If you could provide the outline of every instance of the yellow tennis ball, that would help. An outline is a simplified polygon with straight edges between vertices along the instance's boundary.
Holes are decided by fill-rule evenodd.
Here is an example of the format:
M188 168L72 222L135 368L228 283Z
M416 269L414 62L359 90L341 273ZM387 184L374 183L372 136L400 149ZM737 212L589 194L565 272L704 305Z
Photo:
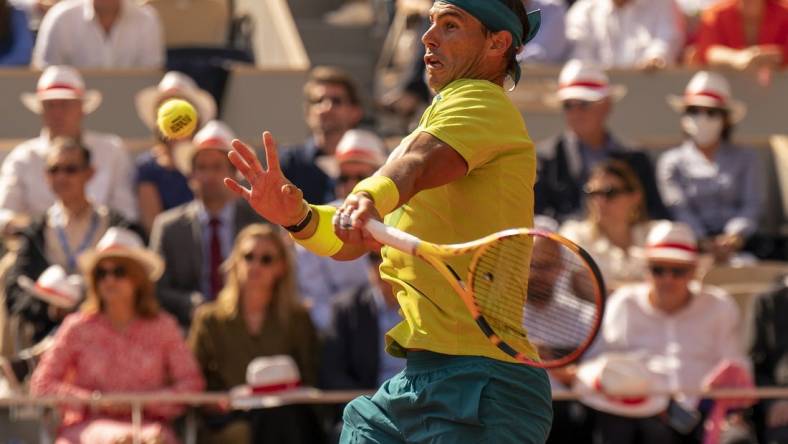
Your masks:
M197 113L195 109L189 102L179 99L171 99L166 101L158 108L157 117L157 124L159 129L164 136L170 139L179 139L191 136L195 130L197 125Z

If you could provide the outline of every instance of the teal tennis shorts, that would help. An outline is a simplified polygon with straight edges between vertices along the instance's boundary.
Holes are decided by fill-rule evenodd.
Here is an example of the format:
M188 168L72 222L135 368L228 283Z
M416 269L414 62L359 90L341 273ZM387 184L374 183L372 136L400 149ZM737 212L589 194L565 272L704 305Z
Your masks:
M374 395L356 398L346 406L343 417L344 422L340 443L345 444L444 443L541 444L546 441L552 421L551 393L547 375L544 370L475 356L453 356L421 351L408 353L406 369L386 381Z

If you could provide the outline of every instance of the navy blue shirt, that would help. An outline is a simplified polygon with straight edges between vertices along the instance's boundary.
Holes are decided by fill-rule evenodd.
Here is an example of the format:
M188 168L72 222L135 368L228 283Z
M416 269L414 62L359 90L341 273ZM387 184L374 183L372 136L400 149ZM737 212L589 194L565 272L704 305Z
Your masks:
M193 200L193 195L186 178L180 171L174 168L171 169L165 168L159 165L151 152L146 152L137 157L136 164L135 187L142 183L151 183L155 186L159 193L164 211Z
M289 180L303 191L305 200L313 204L325 204L331 202L335 199L334 189L335 185L334 180L323 171L316 163L317 158L325 154L316 146L314 139L309 139L302 145L286 147L280 151L279 158L282 171Z

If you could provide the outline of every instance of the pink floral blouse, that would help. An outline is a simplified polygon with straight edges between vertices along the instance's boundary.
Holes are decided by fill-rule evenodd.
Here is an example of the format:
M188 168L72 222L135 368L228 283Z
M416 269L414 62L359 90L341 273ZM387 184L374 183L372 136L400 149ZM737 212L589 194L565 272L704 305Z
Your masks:
M194 357L185 342L174 318L162 312L152 319L137 318L122 332L113 328L107 318L101 314L74 313L67 317L56 334L52 348L43 356L31 379L30 388L33 395L49 395L87 397L96 391L103 393L120 392L155 392L165 395L169 393L200 392L204 387L204 379ZM171 404L147 404L144 411L146 418L169 419L181 413L183 407ZM87 419L88 409L83 406L70 405L64 410L63 425L73 424Z

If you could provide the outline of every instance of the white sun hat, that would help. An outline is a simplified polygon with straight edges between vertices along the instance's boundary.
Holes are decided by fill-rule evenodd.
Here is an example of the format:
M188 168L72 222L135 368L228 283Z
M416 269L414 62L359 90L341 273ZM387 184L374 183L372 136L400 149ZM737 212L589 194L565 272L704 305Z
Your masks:
M212 95L199 87L192 78L185 74L175 71L169 71L163 77L157 86L151 86L143 89L135 95L135 104L138 116L149 129L153 129L156 125L157 111L158 106L166 99L173 98L179 98L185 100L194 106L198 114L198 120L204 123L216 117L217 106Z
M566 62L559 76L557 92L546 97L545 102L549 105L556 107L560 106L561 102L569 100L580 100L594 102L610 97L613 101L618 101L626 95L628 89L623 85L611 85L608 77L602 69L592 64L575 59Z
M667 95L667 102L677 113L683 113L687 106L698 106L724 109L728 111L730 119L733 123L739 122L746 114L747 108L743 102L733 99L729 83L725 77L718 73L709 71L699 71L689 81L682 96L672 95Z
M386 149L383 140L373 132L359 129L352 129L345 132L338 144L335 153L336 160L340 163L352 161L366 163L378 167L382 165L386 159Z
M592 408L604 412L621 416L639 418L650 417L665 411L669 403L669 396L665 394L653 395L645 395L652 390L660 390L664 388L664 384L662 376L650 371L641 358L631 355L610 353L602 355L594 359L583 363L579 366L574 389L581 394L580 401Z
M22 275L18 277L17 282L25 291L51 305L66 309L72 309L82 300L83 294L83 279L78 275L68 275L60 265L53 265L49 267L34 282L30 277Z
M139 235L127 229L118 227L110 227L98 242L95 248L84 253L78 258L78 262L84 274L90 274L100 260L108 258L124 258L138 262L145 270L149 278L155 282L160 278L164 270L164 261L158 254L145 247Z
M695 263L699 257L699 252L696 237L690 227L684 223L667 221L661 221L654 224L647 234L646 243L644 251L645 258L648 260L661 260L674 262L691 263Z
M178 169L185 174L190 174L192 167L192 161L195 155L200 152L206 150L216 150L228 153L233 149L231 145L236 136L232 129L224 122L217 120L213 120L206 123L194 136L190 142L181 143L177 145L174 151L175 164Z
M86 90L82 75L74 68L70 66L53 65L46 68L39 77L35 93L22 93L20 97L23 104L32 112L38 114L42 114L42 102L49 100L82 100L83 114L90 114L98 108L102 100L102 94L96 90Z

